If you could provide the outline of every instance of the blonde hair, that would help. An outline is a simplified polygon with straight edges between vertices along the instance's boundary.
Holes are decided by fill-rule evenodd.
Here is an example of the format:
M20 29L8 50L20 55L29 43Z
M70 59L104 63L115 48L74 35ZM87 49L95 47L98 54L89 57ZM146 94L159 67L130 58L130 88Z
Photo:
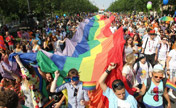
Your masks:
M156 70L153 70L153 73L163 73L164 75L164 70L158 70L160 69Z
M33 44L37 44L38 42L38 40L33 40Z
M135 63L136 57L135 59L134 53L131 53L127 55L126 58L126 64L131 66Z

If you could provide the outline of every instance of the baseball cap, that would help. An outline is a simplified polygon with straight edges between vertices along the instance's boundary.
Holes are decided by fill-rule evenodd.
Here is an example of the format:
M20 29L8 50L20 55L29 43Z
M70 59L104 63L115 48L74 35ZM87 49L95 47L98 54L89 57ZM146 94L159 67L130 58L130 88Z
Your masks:
M150 30L149 33L151 35L156 35L155 30Z

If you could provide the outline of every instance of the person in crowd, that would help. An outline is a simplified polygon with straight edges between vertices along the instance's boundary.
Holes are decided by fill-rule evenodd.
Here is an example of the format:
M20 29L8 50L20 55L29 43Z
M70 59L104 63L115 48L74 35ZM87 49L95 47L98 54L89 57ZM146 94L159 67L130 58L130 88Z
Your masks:
M126 61L127 61L125 65L123 67L122 72L122 76L124 76L127 80L127 82L130 88L133 88L135 86L135 82L136 78L135 77L135 73L133 69L133 64L135 63L136 59L133 53L130 54L126 56Z
M33 40L32 43L33 43L32 52L35 53L39 51L41 49L39 45L38 44L38 40Z
M153 69L152 76L153 77L146 79L148 80L145 80L142 86L140 93L141 95L145 95L143 97L143 102L145 106L145 108L164 108L163 103L163 96L164 96L168 103L168 107L166 108L171 108L171 104L167 90L167 88L163 85L167 85L164 83L166 83L166 79L163 79L164 75L164 71L163 67L159 64L156 64Z
M173 49L169 52L166 65L167 67L167 74L171 75L170 76L170 81L172 81L175 85L176 81L176 64L175 66L176 60L176 43L174 43L174 47L175 45L174 49ZM170 89L168 94L173 98L176 99L176 97L173 93L173 89Z
M139 49L135 52L136 60L141 52L142 44L142 42L138 34L134 34L133 40L133 44L138 47L136 48Z
M21 70L22 78L23 76L22 81L21 90L23 93L25 97L25 103L24 105L30 108L37 108L42 107L42 101L41 103L42 96L39 90L39 78L36 74L34 68L29 65L24 66L20 59L18 55L17 56L16 54L15 59Z
M54 94L50 92L51 84L54 79L51 74L52 73L46 73L42 72L40 68L38 66L38 70L43 79L46 81L46 89L49 95L49 97L50 101L53 95L56 95L60 98L56 101L59 101L54 105L56 105L55 108L59 108L62 104L65 99L65 97L62 92L57 92L59 93Z
M20 43L18 43L17 42L16 47L13 52L18 53L23 53Z
M116 29L117 31L117 26L116 28L115 23L112 23L110 27L111 32L114 33L115 33Z
M166 36L165 36L161 38L163 40L158 44L156 52L156 54L155 58L156 56L155 60L159 62L163 67L164 69L165 67L167 56L169 52L170 46L169 47L168 42Z
M134 52L134 53L138 52L137 49L137 45L136 47L133 43L133 41L132 36L131 38L130 36L126 38L126 42L124 48L124 58L129 54ZM126 63L126 60L125 61Z
M8 43L9 49L9 50L13 51L14 47L14 37L12 35L11 36L7 30L6 35L5 41Z
M63 44L66 40L67 39L66 37L63 41L61 40L57 40L57 38L55 38L53 39L54 43L54 51L57 52L57 51L62 53L62 49L61 49L60 45L64 45Z
M154 30L150 30L149 34L150 36L150 37L145 39L142 45L142 52L140 53L144 53L146 56L147 61L149 61L153 67L155 63L155 57L158 43L159 42L155 40L155 37L156 35Z
M10 51L8 50L4 51L6 50L0 49L1 57L1 61L3 61L7 64L9 64L8 58L10 53Z
M99 82L100 86L103 91L103 95L107 97L109 101L109 108L137 108L137 102L135 98L126 91L124 84L121 80L118 79L113 81L112 84L112 89L107 86L105 82L105 81L107 77L111 72L112 70L116 68L116 64L112 63L108 66L108 67L106 71L102 74L99 80Z
M29 41L27 41L25 45L27 52L28 53L32 52L32 46L31 46Z
M17 95L14 91L10 90L3 90L3 88L0 88L1 89L0 92L0 108L22 108L22 107L18 101L19 101L18 93Z
M136 78L137 84L135 85L141 89L143 83L147 78L152 77L152 68L151 64L147 61L146 62L146 58L144 54L140 54L137 62L135 63L133 67Z
M53 43L50 36L45 39L47 40L45 40L43 45L45 46L43 46L44 50L51 52L53 52Z
M58 87L56 87L56 83L58 78L60 75L60 74L57 70L55 73L55 77L52 83L50 91L50 92L54 93L55 91L56 93L61 91L65 89L67 89L68 99L68 108L85 108L85 106L89 104L89 100L88 93L87 91L82 89L82 82L79 81L79 74L77 70L75 69L71 69L70 71L69 69L68 76L68 82Z

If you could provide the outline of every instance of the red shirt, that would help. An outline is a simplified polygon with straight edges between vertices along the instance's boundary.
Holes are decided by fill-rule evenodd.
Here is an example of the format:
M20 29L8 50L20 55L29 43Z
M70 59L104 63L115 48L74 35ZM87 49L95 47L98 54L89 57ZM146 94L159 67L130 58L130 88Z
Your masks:
M6 41L8 42L8 45L13 45L14 44L12 40L15 38L11 35L10 35L6 37Z

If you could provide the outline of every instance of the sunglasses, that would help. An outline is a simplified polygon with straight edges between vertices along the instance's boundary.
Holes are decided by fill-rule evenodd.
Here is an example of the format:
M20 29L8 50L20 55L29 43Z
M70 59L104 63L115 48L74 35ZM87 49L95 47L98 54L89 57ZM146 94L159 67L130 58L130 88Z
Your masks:
M120 86L124 86L124 83L122 82L118 82L120 83L117 83L113 85L112 85L114 89L119 87Z
M70 78L65 78L65 82L67 83L72 81L70 80L75 81L79 81L79 77L77 76Z
M154 78L164 79L163 78L163 77L154 76Z

